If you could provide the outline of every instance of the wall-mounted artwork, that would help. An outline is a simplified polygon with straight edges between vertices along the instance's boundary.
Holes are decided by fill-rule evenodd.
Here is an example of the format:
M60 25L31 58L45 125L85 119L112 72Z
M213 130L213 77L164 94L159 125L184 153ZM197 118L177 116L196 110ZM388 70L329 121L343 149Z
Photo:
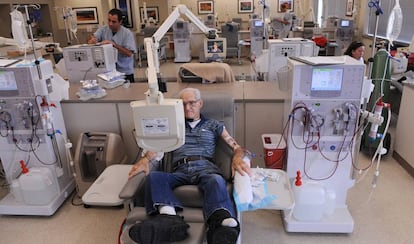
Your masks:
M254 5L253 0L239 0L238 3L238 12L241 13L252 13L254 10Z
M128 28L133 28L133 20L131 4L131 0L115 0L115 7L119 9L123 12L124 16L123 22L122 25Z
M147 11L147 15L148 19L151 18L157 23L159 22L159 14L158 7L146 7ZM142 7L140 7L141 23L144 23L144 8Z
M210 14L214 13L214 1L198 1L198 14Z
M287 5L287 9L291 12L295 11L294 10L294 0L278 0L278 12L281 12L281 5L283 4Z
M97 11L97 7L84 7L80 8L73 8L76 14L77 24L97 24L99 23Z
M347 0L346 9L346 16L352 17L353 16L354 0Z

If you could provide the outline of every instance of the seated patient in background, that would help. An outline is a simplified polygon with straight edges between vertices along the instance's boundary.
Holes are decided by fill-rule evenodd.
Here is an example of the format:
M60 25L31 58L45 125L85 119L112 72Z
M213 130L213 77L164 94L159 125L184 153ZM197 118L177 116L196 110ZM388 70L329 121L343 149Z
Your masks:
M364 59L363 59L365 51L365 47L364 43L357 41L355 41L351 43L345 52L344 55L347 55L359 60L363 63L364 63Z
M149 219L151 225L144 221L131 227L129 234L132 239L139 243L158 243L168 241L178 241L186 238L188 225L184 221L182 217L178 216L176 211L182 210L182 206L173 193L173 189L182 185L197 185L202 192L204 197L203 213L208 226L207 237L208 244L224 244L236 243L241 228L236 218L236 214L231 197L226 188L226 182L217 166L212 161L215 151L216 142L221 137L234 151L232 162L232 172L238 171L241 175L252 174L249 166L244 163L243 159L245 152L230 135L222 123L216 120L206 118L200 113L203 103L198 89L186 88L180 92L180 97L183 101L186 121L185 144L172 152L173 172L149 171L149 161L155 159L156 153L148 151L131 169L129 176L132 177L138 173L144 171L146 175L145 193L146 209L148 215L154 215ZM157 229L149 226L157 226L157 218L160 222L169 223L169 228L162 225Z

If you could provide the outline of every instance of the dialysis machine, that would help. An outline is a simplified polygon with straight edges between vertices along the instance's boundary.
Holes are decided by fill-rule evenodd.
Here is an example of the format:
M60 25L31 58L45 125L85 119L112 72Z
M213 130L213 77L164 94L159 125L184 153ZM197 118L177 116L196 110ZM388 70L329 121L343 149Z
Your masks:
M250 31L250 49L251 57L254 58L260 56L264 47L265 34L265 30L264 23L262 19L252 19L249 21Z
M322 30L328 39L329 40L334 40L338 47L335 50L334 56L338 56L342 54L351 43L354 35L354 24L353 20L349 19L343 19L335 17L328 17L326 22L326 26Z
M173 27L174 43L174 51L175 57L174 62L190 62L191 60L190 36L189 22L181 19L179 19L174 23Z
M97 79L97 74L116 70L117 50L110 44L97 45L93 44L83 44L81 45L75 45L63 48L63 55L65 63L66 71L68 78L70 82L78 82L82 80L93 80Z
M351 44L353 36L354 36L354 29L353 20L345 19L340 19L339 24L338 22L337 29L335 34L336 36L336 40L339 46L341 51L345 51L347 47Z
M264 50L262 54L257 57L255 64L255 68L257 72L265 74L263 78L264 80L273 81L279 81L278 74L283 67L287 67L287 63L288 57L309 56L316 56L318 52L318 48L313 41L305 39L299 38L285 38L283 39L272 39L268 40L268 49Z
M5 65L0 68L0 151L1 167L10 190L0 201L0 214L21 215L53 215L60 206L75 188L74 180L69 168L69 145L66 140L66 130L60 105L60 98L56 100L51 100L52 95L60 89L56 84L57 75L53 73L52 63L47 59L37 64L24 61L13 64Z
M284 212L285 229L289 232L310 232L349 233L353 232L353 220L346 203L347 190L355 184L352 176L354 160L358 155L353 155L356 145L361 99L363 89L365 65L350 57L342 56L338 57L298 57L302 62L289 59L289 67L291 74L291 98L285 103L286 113L286 118L289 128L286 134L288 147L287 160L287 172L289 177L293 182L292 186L295 197L295 205L293 209Z
M209 28L216 28L216 16L213 14L208 14L205 18L204 22L205 26L207 26Z

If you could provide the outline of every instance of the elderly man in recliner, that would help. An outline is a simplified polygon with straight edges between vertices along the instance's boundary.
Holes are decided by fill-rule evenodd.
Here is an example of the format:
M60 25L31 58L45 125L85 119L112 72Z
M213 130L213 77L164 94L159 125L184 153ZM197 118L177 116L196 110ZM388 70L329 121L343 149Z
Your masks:
M243 159L245 152L229 134L221 122L203 117L200 113L203 103L199 89L187 88L180 92L180 97L183 101L186 121L186 131L185 144L172 152L173 172L169 173L160 171L149 171L149 162L156 158L157 154L149 151L133 166L129 174L130 178L143 170L147 176L145 188L146 213L151 216L146 220L131 227L129 234L132 239L139 243L158 243L179 241L186 238L189 225L175 212L184 209L173 193L173 189L182 185L197 185L203 194L204 198L203 212L208 225L207 240L209 244L217 244L236 243L240 231L240 227L231 197L226 188L226 182L217 166L211 161L214 155L216 142L221 137L234 151L232 165L233 175L236 170L241 174L251 174L249 166L244 163Z

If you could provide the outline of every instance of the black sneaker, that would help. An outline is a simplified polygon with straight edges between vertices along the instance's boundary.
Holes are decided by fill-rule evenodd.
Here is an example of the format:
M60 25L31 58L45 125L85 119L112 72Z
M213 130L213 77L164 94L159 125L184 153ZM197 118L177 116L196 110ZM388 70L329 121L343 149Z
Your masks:
M235 244L237 241L239 234L239 229L236 227L218 226L220 227L217 227L209 233L206 235L209 237L208 244Z
M181 216L175 215L167 215L161 214L153 217L150 217L142 222L136 224L130 228L129 233L130 238L136 242L142 244L157 244L167 242L172 242L181 241L187 238L189 225L185 222Z
M219 209L214 212L209 218L207 222L208 226L207 237L207 244L234 244L237 242L238 236L240 232L240 225L238 221L232 217L228 211L224 209ZM222 226L222 221L227 218L233 218L237 222L237 226L233 227L226 226Z

